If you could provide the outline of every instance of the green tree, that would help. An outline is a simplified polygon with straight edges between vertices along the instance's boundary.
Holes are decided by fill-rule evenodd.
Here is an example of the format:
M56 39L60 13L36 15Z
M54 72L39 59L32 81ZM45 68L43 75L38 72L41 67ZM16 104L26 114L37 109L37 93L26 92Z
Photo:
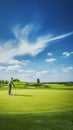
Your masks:
M17 79L12 80L14 81L21 82L19 81L21 80Z
M38 83L40 83L40 79L38 77L37 82Z

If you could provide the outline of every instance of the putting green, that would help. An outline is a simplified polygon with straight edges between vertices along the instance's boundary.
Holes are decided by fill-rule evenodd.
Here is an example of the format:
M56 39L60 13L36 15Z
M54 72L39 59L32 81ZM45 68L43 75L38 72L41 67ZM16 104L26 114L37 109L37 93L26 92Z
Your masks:
M15 91L13 88L12 93L12 95L10 96L8 95L7 90L3 91L0 91L0 114L14 114L29 113L46 112L57 111L68 110L72 110L73 108L73 91L71 90L59 90L39 89L35 90L37 89L27 89L23 90L25 89L20 90L16 89L16 94L15 96Z

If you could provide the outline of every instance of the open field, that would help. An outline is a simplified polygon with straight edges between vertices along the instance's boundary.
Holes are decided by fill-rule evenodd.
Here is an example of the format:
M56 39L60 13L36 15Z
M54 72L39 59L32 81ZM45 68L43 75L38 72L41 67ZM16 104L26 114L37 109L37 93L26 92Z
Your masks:
M8 96L7 89L3 90L1 88L0 93L0 130L73 130L73 90L64 90L42 89L16 89L16 92L14 88L12 91L12 95L10 96Z

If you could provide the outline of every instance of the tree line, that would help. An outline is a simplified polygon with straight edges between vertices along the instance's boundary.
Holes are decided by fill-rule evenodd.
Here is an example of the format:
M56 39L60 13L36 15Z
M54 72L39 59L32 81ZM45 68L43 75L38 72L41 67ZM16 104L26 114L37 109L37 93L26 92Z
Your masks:
M8 84L8 80L0 80L0 85L1 83L4 84ZM19 81L21 80L17 79L12 80L14 81L21 82Z

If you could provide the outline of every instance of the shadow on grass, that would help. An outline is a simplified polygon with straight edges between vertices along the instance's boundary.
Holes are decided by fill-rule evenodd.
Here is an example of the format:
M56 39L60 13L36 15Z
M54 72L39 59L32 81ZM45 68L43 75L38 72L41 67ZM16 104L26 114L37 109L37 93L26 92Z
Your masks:
M42 113L40 114L41 113L37 114L39 113L33 114L17 114L3 115L5 114L1 115L0 116L0 130L73 130L73 111L68 111L66 112L62 112L58 113L60 112L53 113L55 112L49 113L51 112L47 113Z
M32 97L34 95L29 95L17 94L11 94L11 96L23 96Z

